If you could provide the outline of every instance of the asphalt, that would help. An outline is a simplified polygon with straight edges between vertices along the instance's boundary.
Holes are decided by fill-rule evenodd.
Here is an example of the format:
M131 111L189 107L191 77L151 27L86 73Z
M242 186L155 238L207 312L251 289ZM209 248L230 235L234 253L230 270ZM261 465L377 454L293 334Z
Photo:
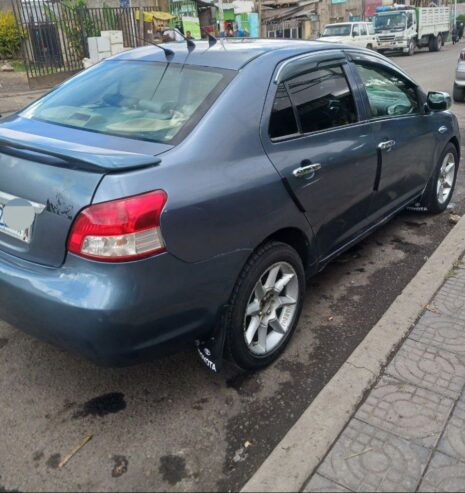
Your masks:
M300 324L288 350L275 365L258 374L242 374L228 367L218 376L208 373L192 350L148 364L126 369L101 369L31 338L0 321L0 490L69 491L83 490L180 491L237 490L244 484L327 383L437 247L451 227L448 213L432 217L407 211L334 262L310 281ZM413 57L397 57L396 62L403 66L425 87L451 92L455 64L460 47L447 46L442 52L418 54ZM465 174L460 169L453 209L460 214L465 213ZM63 468L57 467L61 461L89 435L94 436ZM460 119L465 122L465 105L453 105Z

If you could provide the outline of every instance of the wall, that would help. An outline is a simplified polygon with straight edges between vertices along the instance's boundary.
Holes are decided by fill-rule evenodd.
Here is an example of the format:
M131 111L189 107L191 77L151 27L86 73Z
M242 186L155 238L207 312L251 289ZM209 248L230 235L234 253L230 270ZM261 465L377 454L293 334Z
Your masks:
M362 0L347 0L342 3L331 3L331 0L321 0L318 5L319 12L320 30L322 31L327 23L328 24L338 22L348 21L350 15L355 15L362 16Z

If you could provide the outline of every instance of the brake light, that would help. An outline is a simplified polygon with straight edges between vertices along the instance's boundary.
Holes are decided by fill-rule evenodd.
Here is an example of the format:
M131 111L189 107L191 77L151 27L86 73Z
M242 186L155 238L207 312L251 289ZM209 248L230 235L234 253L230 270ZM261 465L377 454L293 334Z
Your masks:
M461 60L465 60L465 50L462 50L460 53L459 59Z
M68 241L68 251L84 257L105 261L124 261L137 259L165 251L164 243L160 228L160 217L167 198L166 192L158 190L149 193L92 205L81 211L73 224Z

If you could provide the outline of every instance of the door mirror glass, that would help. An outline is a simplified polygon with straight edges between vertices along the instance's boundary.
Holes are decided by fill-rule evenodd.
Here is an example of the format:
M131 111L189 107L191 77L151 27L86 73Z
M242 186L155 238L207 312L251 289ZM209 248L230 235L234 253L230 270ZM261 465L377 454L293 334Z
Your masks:
M445 92L435 91L430 91L427 96L427 104L429 108L433 111L443 111L448 110L451 106L451 98L449 94Z

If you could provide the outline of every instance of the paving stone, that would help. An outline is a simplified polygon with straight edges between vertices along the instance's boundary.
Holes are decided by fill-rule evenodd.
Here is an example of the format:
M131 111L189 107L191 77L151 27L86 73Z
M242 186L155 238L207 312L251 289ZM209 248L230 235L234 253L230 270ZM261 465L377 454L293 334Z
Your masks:
M440 315L427 311L418 322L410 334L409 338L423 343L430 346L434 346L460 355L465 355L465 320L459 320Z
M438 310L440 314L445 315L460 320L465 320L465 296L462 295L465 291L465 277L460 275L449 278L439 290L431 304Z
M303 490L304 493L319 493L329 493L336 492L334 493L345 492L349 492L351 491L333 482L318 474L314 474Z
M419 483L431 452L427 449L416 444L400 438L356 419L352 419L347 426L318 470L320 474L354 491L373 491L380 492L415 491Z
M462 394L462 398L458 401L453 413L447 425L438 447L439 450L449 455L465 461L465 398ZM465 488L465 482L464 484L464 490Z
M436 347L430 347L418 341L407 339L400 348L395 356L387 368L386 373L399 379L455 399L459 397L465 383L465 365L462 363L465 358L461 358L455 354L440 349Z
M422 388L403 382L385 375L378 383L354 416L372 425L393 433L403 438L413 440L423 446L430 448L435 446L445 426L453 404L451 399Z
M433 457L419 488L419 492L461 492L465 491L465 463L440 453L436 452Z

